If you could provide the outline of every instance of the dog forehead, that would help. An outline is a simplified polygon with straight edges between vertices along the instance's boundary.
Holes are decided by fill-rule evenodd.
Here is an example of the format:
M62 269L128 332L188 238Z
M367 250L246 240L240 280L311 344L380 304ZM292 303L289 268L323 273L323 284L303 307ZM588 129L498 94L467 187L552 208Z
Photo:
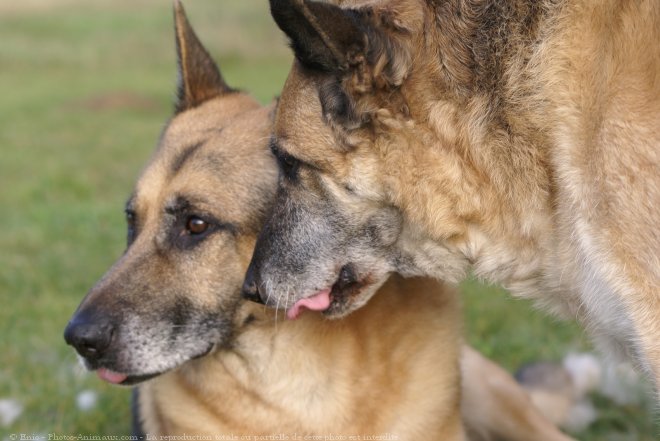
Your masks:
M250 223L255 216L254 211L262 210L272 196L267 189L275 188L277 172L276 164L268 149L268 141L270 137L272 106L258 106L232 115L193 127L186 121L173 120L165 131L158 150L138 181L134 195L134 206L144 216L156 219L171 199L180 196L193 201L195 208L220 215L223 220L239 224ZM213 108L208 108L199 116L206 119L206 113L213 113Z
M150 187L164 188L161 181L170 178L200 154L207 156L221 156L225 150L229 159L235 154L241 156L254 154L258 144L257 139L268 137L270 126L269 107L263 107L253 99L245 94L235 93L205 103L195 108L175 115L166 126L160 139L156 150L141 176L138 184L148 182Z
M261 108L260 104L248 95L241 93L232 93L209 101L197 107L177 114L171 119L164 132L159 144L158 149L175 150L191 143L193 137L209 137L209 132L220 129L230 124L238 116Z

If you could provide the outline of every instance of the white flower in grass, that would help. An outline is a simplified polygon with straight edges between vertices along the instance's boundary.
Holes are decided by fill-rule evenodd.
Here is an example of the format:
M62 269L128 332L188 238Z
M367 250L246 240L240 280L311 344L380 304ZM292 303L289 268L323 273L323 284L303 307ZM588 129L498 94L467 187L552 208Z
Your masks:
M23 410L23 405L16 400L12 399L0 399L0 426L5 427L9 426L22 414Z
M84 390L78 394L76 398L76 402L78 409L84 412L90 411L96 406L98 399L98 393L92 390Z

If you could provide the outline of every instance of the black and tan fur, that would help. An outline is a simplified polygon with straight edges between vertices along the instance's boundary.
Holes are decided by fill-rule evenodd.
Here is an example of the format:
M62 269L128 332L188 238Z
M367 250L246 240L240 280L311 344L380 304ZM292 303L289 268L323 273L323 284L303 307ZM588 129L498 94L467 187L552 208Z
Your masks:
M506 286L514 295L532 298L563 315L577 318L608 351L629 356L658 383L660 376L660 56L660 3L655 0L606 1L568 0L393 0L318 2L310 0L270 0L274 19L289 37L297 56L277 109L272 143L285 173L280 182L276 206L260 237L245 285L246 293L259 293L272 306L289 307L319 291L333 287L329 316L342 316L365 304L389 273L431 276L450 282L460 281L470 271L482 279Z
M318 314L306 314L295 322L278 320L277 312L241 298L241 284L259 228L274 198L278 168L267 147L273 106L262 107L246 94L230 90L187 22L180 3L175 10L180 83L176 113L166 126L155 154L140 177L126 207L130 240L125 253L85 298L66 329L66 340L75 346L89 368L113 371L112 378L126 384L139 383L136 410L139 429L148 435L288 435L372 435L395 436L400 440L464 440L463 418L476 439L569 440L536 412L528 397L503 370L461 344L459 308L455 291L429 279L389 278L372 304L343 321L328 321Z

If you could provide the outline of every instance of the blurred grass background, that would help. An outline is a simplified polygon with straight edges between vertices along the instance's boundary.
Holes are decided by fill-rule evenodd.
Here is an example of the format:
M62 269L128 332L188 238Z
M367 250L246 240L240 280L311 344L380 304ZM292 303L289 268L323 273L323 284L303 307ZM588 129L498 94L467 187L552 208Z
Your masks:
M140 170L149 157L165 120L170 116L175 82L175 55L170 2L151 0L116 2L108 0L0 0L0 205L4 214L0 218L0 399L14 399L23 406L23 413L10 426L0 426L1 440L10 433L117 434L129 432L128 389L109 386L82 371L72 350L65 346L61 331L85 293L122 252L125 241L123 205ZM191 0L185 3L192 24L218 62L229 85L251 91L261 102L268 102L279 92L292 60L283 37L269 19L266 0ZM511 371L528 361L560 359L569 352L590 348L574 324L558 322L532 309L528 302L515 300L502 291L470 281L464 284L468 338L476 347ZM602 418L587 432L576 435L583 440L652 440L659 434L648 409L641 406L616 407L604 397L595 397ZM83 412L76 407L76 396L83 390L97 391L100 402L91 411Z

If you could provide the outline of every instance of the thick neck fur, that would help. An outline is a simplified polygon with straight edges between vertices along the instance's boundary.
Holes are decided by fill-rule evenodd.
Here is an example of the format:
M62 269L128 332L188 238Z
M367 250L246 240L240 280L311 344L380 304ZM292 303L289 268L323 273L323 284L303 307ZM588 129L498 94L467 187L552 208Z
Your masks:
M547 141L542 114L543 100L539 98L539 85L529 71L539 33L552 18L553 7L549 2L462 0L428 2L423 32L412 36L412 46L420 51L412 56L415 61L400 90L411 111L410 115L382 112L376 119L385 136L375 137L386 158L396 162L402 171L387 188L393 189L394 203L402 207L411 224L433 233L432 237L415 237L414 242L444 243L435 258L428 256L422 260L430 262L442 257L443 269L429 269L434 274L451 272L449 279L460 278L470 267L479 276L524 294L530 291L530 279L537 277L543 253L537 252L548 245L538 242L542 232L552 227L550 214L553 192L547 154ZM417 243L409 245L411 249L420 248Z
M483 93L497 98L507 94L506 87L507 78L511 73L511 61L520 59L528 61L531 53L530 49L539 36L540 24L546 20L553 6L548 1L504 0L495 2L483 0L435 0L428 3L430 9L429 20L434 33L435 47L442 61L444 81L456 94L468 97L476 93Z
M435 281L420 279L403 279L394 275L364 309L360 309L343 320L328 320L316 314L303 314L297 321L275 320L275 312L255 303L239 312L239 328L231 346L187 363L179 369L147 385L162 399L169 399L173 389L185 391L186 396L197 400L196 408L202 404L203 410L195 421L202 421L205 414L214 415L213 423L207 426L171 428L169 433L220 433L271 434L275 433L326 434L396 433L403 439L422 439L427 435L437 439L459 427L458 401L460 388L458 361L460 346L460 332L457 296L454 291L446 291ZM431 389L435 391L430 399L419 400ZM392 309L397 311L397 320L391 320ZM407 418L399 418L405 409ZM373 325L387 322L387 327ZM170 419L180 419L177 413Z

